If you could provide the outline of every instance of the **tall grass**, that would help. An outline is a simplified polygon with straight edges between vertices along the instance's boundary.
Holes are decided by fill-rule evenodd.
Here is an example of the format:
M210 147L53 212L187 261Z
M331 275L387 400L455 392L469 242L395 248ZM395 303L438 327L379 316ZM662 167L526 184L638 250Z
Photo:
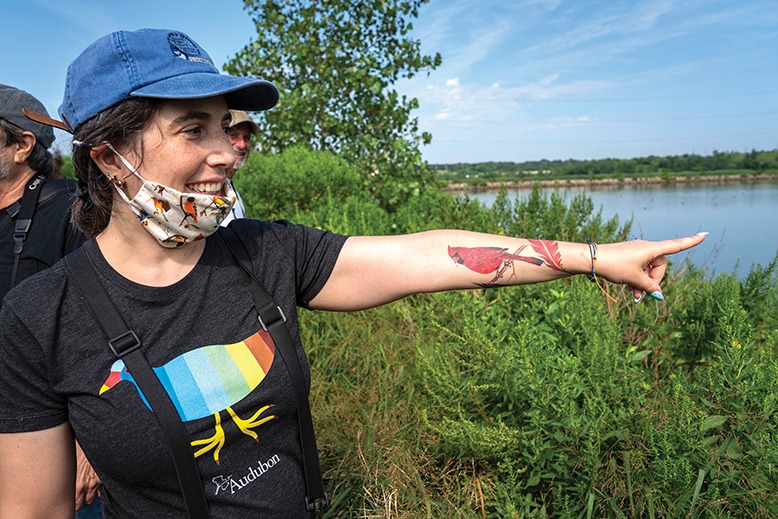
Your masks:
M333 504L326 517L351 518L658 517L778 517L778 263L755 267L743 281L724 274L710 280L690 265L675 265L662 285L667 301L634 304L621 287L606 287L617 302L611 302L582 277L508 289L464 291L415 296L374 310L344 314L303 312L300 323L313 374L312 402L327 485ZM522 236L581 241L588 236L602 242L627 238L630 224L603 220L585 195L569 200L535 190L526 199L508 200L504 192L490 209L470 199L425 192L388 215L355 192L327 193L308 206L287 202L278 216L351 234L382 234L451 227Z

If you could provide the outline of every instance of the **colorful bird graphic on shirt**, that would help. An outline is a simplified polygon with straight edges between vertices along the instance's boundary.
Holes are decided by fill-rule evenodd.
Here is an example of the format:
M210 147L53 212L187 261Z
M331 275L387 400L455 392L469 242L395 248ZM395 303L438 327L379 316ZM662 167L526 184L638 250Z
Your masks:
M241 419L231 407L249 394L262 382L270 368L275 354L275 346L269 333L261 331L238 343L223 345L211 345L192 350L172 359L164 365L153 369L177 409L182 421L196 420L211 415L215 416L215 432L213 436L192 442L193 447L204 446L195 453L195 458L213 449L214 460L219 464L219 453L226 441L221 423L221 411L226 410L240 430L258 441L258 436L253 429L275 418L275 415L259 417L272 406L264 406L248 419ZM118 360L111 366L111 372L99 392L103 394L124 379L134 384L144 403L151 409L148 402L122 360Z

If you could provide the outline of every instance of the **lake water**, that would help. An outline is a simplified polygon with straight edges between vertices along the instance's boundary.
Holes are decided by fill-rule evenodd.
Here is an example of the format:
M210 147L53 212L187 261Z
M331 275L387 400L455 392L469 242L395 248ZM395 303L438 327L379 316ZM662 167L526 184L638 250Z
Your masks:
M768 264L778 252L778 183L739 184L679 186L646 186L623 188L581 188L545 189L545 193L558 192L569 198L582 191L592 198L596 210L601 207L603 216L608 218L618 214L620 223L634 216L631 237L652 240L678 237L705 231L710 233L703 243L691 251L675 255L677 265L687 257L710 275L723 272L744 276L749 272L752 263ZM489 205L496 199L497 193L479 193L469 195ZM530 192L523 190L509 192L509 199L526 198Z

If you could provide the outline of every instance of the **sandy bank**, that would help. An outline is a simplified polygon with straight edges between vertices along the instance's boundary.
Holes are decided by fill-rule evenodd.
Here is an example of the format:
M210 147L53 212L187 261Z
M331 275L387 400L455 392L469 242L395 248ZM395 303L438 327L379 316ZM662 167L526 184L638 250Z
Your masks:
M533 185L538 184L544 188L585 187L605 187L622 188L646 185L705 184L745 183L778 181L778 173L764 173L756 175L742 175L738 174L726 175L713 175L697 176L683 175L666 177L626 178L621 179L613 178L584 178L578 179L544 180L539 179L504 182L490 182L484 185L471 185L464 183L450 183L443 191L462 193L473 193L494 191L498 190L503 186L510 190L531 189Z

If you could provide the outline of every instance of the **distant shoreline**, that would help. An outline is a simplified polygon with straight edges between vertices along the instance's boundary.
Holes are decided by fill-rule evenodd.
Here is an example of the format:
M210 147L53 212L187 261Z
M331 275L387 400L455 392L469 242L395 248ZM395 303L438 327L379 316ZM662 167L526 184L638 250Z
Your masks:
M699 176L683 175L664 177L660 176L633 178L590 178L572 179L504 181L489 182L485 184L475 185L464 183L450 183L441 189L446 192L463 193L497 192L502 186L509 190L519 190L530 189L536 184L543 188L578 187L609 187L616 188L657 185L750 183L778 181L778 173L763 173L755 175L730 174L726 175L703 175Z

